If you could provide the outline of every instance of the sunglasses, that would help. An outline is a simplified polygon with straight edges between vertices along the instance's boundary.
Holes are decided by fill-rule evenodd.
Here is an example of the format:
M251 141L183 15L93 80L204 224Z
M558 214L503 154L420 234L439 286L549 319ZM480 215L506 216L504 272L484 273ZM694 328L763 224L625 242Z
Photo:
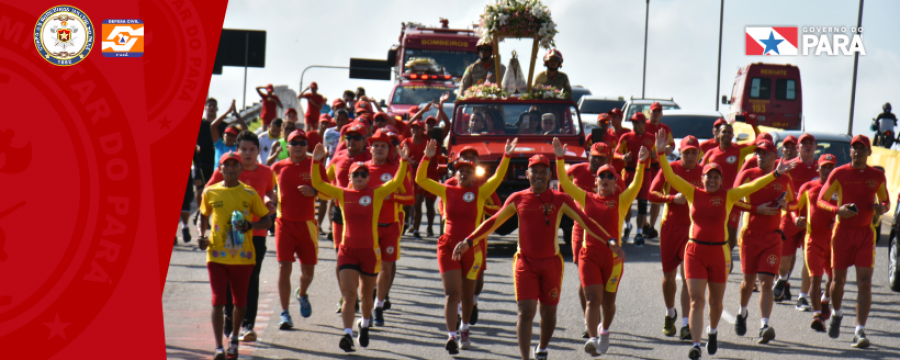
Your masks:
M361 135L347 135L346 138L346 140L351 141L360 141L364 139L365 138Z
M308 142L306 141L292 141L288 143L291 146L307 146Z
M617 177L613 174L606 173L602 173L597 176L597 178L603 180L615 180L616 178Z
M368 178L369 174L367 171L358 171L352 173L351 176L355 178L355 177Z

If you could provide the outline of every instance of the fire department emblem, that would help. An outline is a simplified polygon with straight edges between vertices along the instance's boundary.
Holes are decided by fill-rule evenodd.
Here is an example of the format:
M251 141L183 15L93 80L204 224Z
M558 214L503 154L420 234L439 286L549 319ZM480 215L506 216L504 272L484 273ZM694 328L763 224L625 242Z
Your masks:
M372 202L372 198L369 196L367 195L360 198L359 203L362 206L369 206Z
M870 179L866 181L866 186L871 189L875 188L877 184L877 183L874 179Z
M550 291L550 296L555 299L559 297L559 290L556 288L555 288Z
M710 199L710 201L713 205L718 206L722 205L723 201L723 199L722 198L717 196Z
M393 175L389 173L385 173L380 176L381 181L385 183L390 181L393 177Z
M34 37L35 46L39 53L46 61L59 66L71 66L85 59L92 47L94 40L94 29L90 20L84 12L77 8L66 5L54 7L48 10L39 17L34 30Z
M777 182L774 182L772 183L774 190L779 191L781 191L783 186L781 183Z
M474 201L475 197L473 192L468 192L463 195L463 200L466 202L470 202Z
M386 251L388 255L389 255L393 254L395 250L393 246L388 246L390 247L387 247Z
M726 162L729 164L733 164L737 161L737 157L733 155L726 158Z
M775 265L777 261L777 256L773 254L770 254L767 258L767 262L771 265Z

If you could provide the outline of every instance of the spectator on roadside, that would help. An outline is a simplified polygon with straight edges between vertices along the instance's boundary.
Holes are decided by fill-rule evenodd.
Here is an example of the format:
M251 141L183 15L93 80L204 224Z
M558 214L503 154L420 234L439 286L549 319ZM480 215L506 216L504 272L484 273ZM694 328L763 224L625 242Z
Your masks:
M286 135L285 137L284 134L290 134L297 129L297 125L295 122L287 121L283 121L281 133L283 135L278 140L278 142L274 143L270 151L270 153L265 163L268 166L272 166L275 162L289 158Z
M237 148L236 143L237 136L241 130L247 129L247 125L236 110L235 105L235 100L233 100L229 108L225 113L210 124L210 134L215 151L215 161L218 162L222 155L229 151L236 151ZM229 113L235 116L238 125L232 124L228 125L224 131L224 136L219 129L219 125L224 123L225 118Z
M267 132L265 132L258 137L259 141L259 153L258 160L261 164L265 164L274 145L276 143L280 140L282 133L282 127L284 120L280 118L275 118L271 123L271 125Z
M274 94L274 87L271 83L264 87L260 86L256 87L256 90L262 100L260 115L260 118L262 122L263 131L267 131L271 122L277 117L277 107L284 107L281 102L278 96ZM266 93L261 92L265 88Z
M340 109L335 111L334 124L335 126L328 128L323 135L323 141L329 153L329 160L335 154L335 150L339 141L341 136L340 131L343 127L349 123L349 114L346 110Z
M306 99L307 103L305 115L305 129L312 130L316 128L318 123L319 117L322 109L325 104L326 98L318 94L318 86L316 82L312 82L307 88L303 89L297 99Z

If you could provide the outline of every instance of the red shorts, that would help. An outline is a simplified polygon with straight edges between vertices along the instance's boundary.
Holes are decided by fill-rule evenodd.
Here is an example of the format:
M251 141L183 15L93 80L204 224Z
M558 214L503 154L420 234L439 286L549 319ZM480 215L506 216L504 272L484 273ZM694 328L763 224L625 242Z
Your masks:
M660 253L663 272L666 273L677 269L679 265L683 262L684 253L690 234L690 224L674 224L670 222L663 222L660 232Z
M852 227L842 226L839 222L835 228L831 243L832 251L832 259L831 264L833 269L840 270L844 270L852 266L860 268L870 268L874 267L875 250L875 232L873 227Z
M337 260L338 270L349 269L358 271L363 274L370 276L375 276L380 272L381 264L381 250L372 248L353 248L341 246L338 251Z
M482 250L482 263L480 269L482 275L487 268L487 243L486 238L481 242Z
M620 258L616 257L613 253L607 246L600 245L582 248L579 257L578 267L581 284L584 287L601 284L603 284L606 292L616 293L621 280L623 272L623 262Z
M716 283L726 283L731 264L731 252L727 243L720 245L704 245L693 241L689 241L685 248L684 266L686 279L704 279Z
M806 237L805 231L802 231L792 235L785 235L785 239L782 243L782 256L791 256L796 254L796 249L802 248Z
M381 260L388 262L394 262L400 259L400 248L399 244L400 234L400 223L392 223L387 226L382 226L382 224L378 224L378 239L382 257Z
M315 221L294 221L277 218L275 236L277 260L280 262L293 262L297 258L301 264L309 264L313 265L317 264L318 250L318 231Z
M584 236L584 229L576 222L573 227L572 232L572 237L571 244L572 246L573 262L578 265L579 255L583 246Z
M338 250L342 243L343 233L343 224L337 223L333 221L330 223L332 224L333 244L335 250Z
M653 178L651 175L651 169L645 170L643 181L642 185L636 198L639 199L645 200L649 198L649 190L651 186ZM625 170L625 177L624 181L627 188L633 181L635 177L635 171L631 171Z
M742 230L741 237L740 253L742 272L745 274L750 274L765 273L773 275L778 275L782 251L782 245L781 234L777 232L766 233L762 234L755 234L747 230Z
M831 257L831 247L830 242L831 234L823 234L821 235L812 235L807 239L805 249L805 263L810 277L821 277L825 274L832 278Z
M230 284L234 306L241 308L246 306L250 281L255 265L230 265L213 262L207 262L207 266L209 277L209 281L212 291L212 306L222 306L226 305L226 291Z
M728 223L728 227L735 229L739 228L739 223L742 212L734 208L733 208L729 215Z
M452 258L453 252L457 245L461 240L452 240L446 235L441 235L438 242L437 253L438 264L440 273L456 270L462 270L466 278L470 280L476 280L481 271L481 264L483 260L482 246L480 245L474 248L471 248L464 252L460 261L454 261Z
M516 301L527 300L538 300L543 304L551 306L558 305L560 298L564 267L564 261L560 253L555 256L540 259L534 258L527 258L517 253L514 257L514 273Z

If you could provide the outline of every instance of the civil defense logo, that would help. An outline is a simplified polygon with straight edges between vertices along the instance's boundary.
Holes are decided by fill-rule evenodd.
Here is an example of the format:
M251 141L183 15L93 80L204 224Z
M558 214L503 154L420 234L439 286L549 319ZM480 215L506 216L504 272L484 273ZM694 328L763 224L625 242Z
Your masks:
M42 58L55 65L62 66L69 66L74 65L86 58L92 48L94 40L94 28L88 16L78 8L66 5L50 8L39 17L34 29L33 38L36 48Z
M141 57L144 52L144 25L141 19L108 19L103 21L101 28L102 54L106 57Z
M802 55L852 55L856 53L862 55L866 54L861 35L863 27L805 26L801 27L791 26L771 26L769 27L745 27L745 55L770 55L793 56L800 55L802 48ZM847 35L848 29L851 34Z

